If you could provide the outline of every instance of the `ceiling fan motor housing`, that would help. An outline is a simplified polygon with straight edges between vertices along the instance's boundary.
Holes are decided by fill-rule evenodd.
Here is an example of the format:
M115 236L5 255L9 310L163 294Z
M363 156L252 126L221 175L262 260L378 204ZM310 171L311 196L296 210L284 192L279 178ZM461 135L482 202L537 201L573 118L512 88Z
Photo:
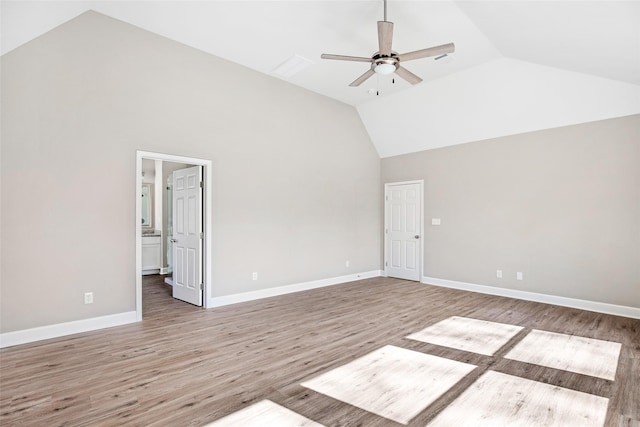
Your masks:
M379 74L391 74L397 70L399 66L399 60L396 53L392 52L390 56L388 55L381 55L377 53L373 55L372 60L371 69L375 72Z

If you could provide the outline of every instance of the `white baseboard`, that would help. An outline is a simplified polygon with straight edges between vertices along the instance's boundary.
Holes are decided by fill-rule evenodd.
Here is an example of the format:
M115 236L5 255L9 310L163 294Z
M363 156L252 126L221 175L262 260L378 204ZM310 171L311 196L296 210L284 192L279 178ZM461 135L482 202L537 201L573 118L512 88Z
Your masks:
M375 270L373 271L359 273L331 278L312 281L289 285L235 294L224 296L209 298L207 306L209 308L249 301L313 289L328 286L340 284L370 278L382 276L381 270Z
M563 297L496 287L429 277L423 276L421 282L425 284L488 294L557 305L626 317L640 319L640 308ZM0 348L8 347L31 342L133 323L137 321L136 311L115 314L10 332L0 334ZM331 278L224 296L209 298L207 307L216 307L307 290L370 278L384 276L380 269L367 272L359 273Z
M48 339L110 327L123 325L136 322L136 311L127 312L57 324L10 332L0 334L0 348L3 348L36 341ZM209 298L207 307L215 307L258 299L327 286L333 285L380 276L382 271L376 270L367 272L307 282L267 289L219 297Z
M640 319L640 308L591 301L531 292L462 282L423 276L421 282L424 284L463 290L530 301L538 302L579 309L632 318Z
M137 321L135 311L115 314L50 325L0 334L0 348L8 347L31 342L95 330L132 323Z
M169 272L169 268L167 267L162 267L161 269L160 267L160 271L159 274L163 275L167 275Z

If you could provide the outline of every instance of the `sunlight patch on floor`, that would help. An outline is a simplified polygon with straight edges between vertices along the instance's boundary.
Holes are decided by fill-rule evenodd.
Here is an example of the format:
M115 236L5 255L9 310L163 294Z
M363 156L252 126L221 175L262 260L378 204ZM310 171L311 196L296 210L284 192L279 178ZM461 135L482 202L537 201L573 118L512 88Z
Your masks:
M462 317L453 316L439 322L420 331L406 337L410 339L456 349L490 356L494 354L514 336L523 329L523 327Z
M268 400L263 400L246 408L231 414L205 426L206 427L236 427L240 426L247 427L263 427L267 426L290 427L325 427L321 424L317 423L275 403Z
M397 422L405 424L453 386L476 367L468 364L388 345L364 356L303 383L303 386L341 401Z
M505 358L538 365L577 373L610 380L614 380L621 347L620 343L538 330L533 330L505 355Z
M428 427L496 427L500 426L519 427L541 426L552 427L579 426L584 427L603 427L607 413L608 399L601 397L493 371L488 371L429 423Z

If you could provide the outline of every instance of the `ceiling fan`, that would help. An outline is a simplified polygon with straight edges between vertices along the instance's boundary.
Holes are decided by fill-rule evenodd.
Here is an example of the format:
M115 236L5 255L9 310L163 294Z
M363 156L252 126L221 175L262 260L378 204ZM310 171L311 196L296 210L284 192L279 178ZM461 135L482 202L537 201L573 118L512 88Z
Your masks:
M346 61L367 62L371 63L371 68L351 83L349 86L354 87L358 86L375 74L386 75L394 73L414 85L422 81L422 79L405 68L401 66L401 62L435 56L445 56L450 53L454 53L455 47L453 43L449 43L403 54L399 54L392 50L393 26L393 22L387 21L387 0L384 0L384 21L377 21L378 38L379 50L373 54L372 58L329 54L321 54L322 59L342 60Z

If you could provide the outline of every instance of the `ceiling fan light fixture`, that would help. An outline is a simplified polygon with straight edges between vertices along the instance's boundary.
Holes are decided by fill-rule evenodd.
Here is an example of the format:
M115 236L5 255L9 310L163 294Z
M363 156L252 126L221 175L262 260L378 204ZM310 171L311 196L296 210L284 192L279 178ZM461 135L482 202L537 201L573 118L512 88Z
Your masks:
M395 65L391 63L379 63L374 66L374 70L377 74L384 75L388 75L394 73L396 69Z

